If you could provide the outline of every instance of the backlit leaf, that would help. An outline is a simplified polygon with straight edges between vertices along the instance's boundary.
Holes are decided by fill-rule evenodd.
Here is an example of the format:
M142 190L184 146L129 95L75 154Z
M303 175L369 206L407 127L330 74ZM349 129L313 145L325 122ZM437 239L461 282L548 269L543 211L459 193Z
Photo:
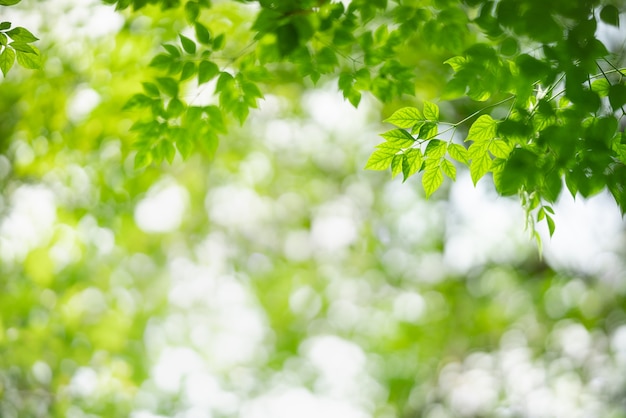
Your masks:
M443 159L441 163L441 168L444 174L453 180L456 180L456 168L452 162L446 159Z
M397 152L392 152L388 149L383 148L379 148L371 154L366 164L365 168L371 170L386 170L390 166L393 159Z
M468 154L467 150L464 146L457 144L450 144L448 147L448 154L454 159L459 162L463 163L467 165L468 163Z
M389 123L390 123L400 128L410 128L416 124L424 121L424 117L420 111L416 108L412 107L406 107L400 109L396 111L388 118L383 121Z
M434 166L426 169L423 175L422 180L422 184L425 191L427 197L431 196L441 185L443 182L443 176L441 168L438 166Z
M439 121L439 108L436 104L426 101L424 103L424 108L423 112L424 118L430 121L437 122Z
M482 115L473 123L469 130L468 136L464 141L470 141L479 142L493 139L495 137L497 124L495 120L491 116L487 115Z
M423 160L421 150L416 148L412 148L405 151L404 155L405 157L402 162L403 181L406 181L409 177L413 175L419 171L422 165Z
M16 55L14 50L10 48L4 48L0 55L0 69L5 77L12 67L15 61Z
M409 147L414 144L415 140L406 130L402 129L396 129L388 131L380 135L386 140L386 141L395 145L399 148L404 148Z

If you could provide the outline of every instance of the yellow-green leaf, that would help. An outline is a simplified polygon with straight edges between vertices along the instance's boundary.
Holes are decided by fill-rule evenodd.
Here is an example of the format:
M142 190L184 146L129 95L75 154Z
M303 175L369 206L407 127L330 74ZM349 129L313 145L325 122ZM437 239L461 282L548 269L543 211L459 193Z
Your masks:
M416 124L424 121L424 117L420 111L416 108L412 107L405 107L400 109L395 112L388 118L383 121L389 123L390 123L400 128L411 128Z
M471 141L478 142L490 140L494 138L496 134L496 126L497 122L492 118L488 115L482 115L473 123L469 130L468 136L464 141Z
M448 153L450 157L461 163L468 164L468 153L467 149L463 146L458 144L450 144L448 147Z
M388 142L395 145L399 148L405 148L409 147L414 144L415 140L408 132L403 129L395 129L384 133L380 135Z
M379 148L371 154L365 167L365 169L374 170L386 170L390 166L393 159L396 154L397 153L387 148Z
M427 197L431 196L441 185L443 181L443 176L440 166L434 166L426 169L422 178L422 184L425 191Z
M421 150L416 148L412 148L405 151L404 155L405 157L402 163L403 181L406 181L409 177L413 175L419 171L422 165L423 161Z
M433 122L438 122L439 120L439 109L438 105L435 104L427 101L424 102L424 107L423 114L425 118L426 119Z

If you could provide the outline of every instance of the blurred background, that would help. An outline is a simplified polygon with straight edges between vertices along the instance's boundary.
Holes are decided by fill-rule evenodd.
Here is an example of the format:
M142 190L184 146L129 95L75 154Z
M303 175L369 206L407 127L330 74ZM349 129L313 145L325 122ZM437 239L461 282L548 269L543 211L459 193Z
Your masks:
M626 226L615 203L603 194L587 201L564 196L556 206L556 233L551 240L539 224L545 244L542 258L524 225L525 215L517 200L497 196L486 178L474 188L466 172L425 201L418 176L404 184L385 173L362 170L381 132L384 109L373 99L365 96L357 110L343 100L334 80L323 80L314 88L302 80L284 84L267 94L247 123L223 136L214 161L200 155L140 171L133 169L132 114L119 109L151 71L146 67L160 43L183 30L180 16L149 7L143 14L118 13L94 0L25 1L2 17L37 34L45 57L43 71L12 70L0 85L0 417L266 418L517 417L626 417ZM438 66L424 76L424 98L437 89ZM442 111L452 120L469 104L442 103ZM189 93L211 102L210 89Z

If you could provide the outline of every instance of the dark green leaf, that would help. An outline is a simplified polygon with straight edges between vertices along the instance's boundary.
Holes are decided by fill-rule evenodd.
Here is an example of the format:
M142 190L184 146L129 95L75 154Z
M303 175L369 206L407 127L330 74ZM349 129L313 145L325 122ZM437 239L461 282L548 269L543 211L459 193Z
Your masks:
M197 40L201 43L205 45L209 45L211 41L211 36L209 30L204 26L198 22L196 22L194 26Z
M194 41L185 36L181 34L179 34L179 36L183 50L189 54L195 54L196 50L196 45Z
M154 67L160 69L167 69L173 61L172 57L170 55L164 54L158 54L153 58L149 64L149 66Z
M609 93L608 95L611 106L614 110L617 110L623 106L626 102L626 85L622 84L616 84L609 87Z
M225 35L223 34L221 34L219 35L213 39L213 44L212 46L214 51L217 51L222 49L225 43Z
M5 21L0 23L0 30L6 30L10 28L11 27L11 23L7 21Z
M611 5L605 5L602 9L600 13L600 18L606 23L614 26L619 27L619 10L615 6Z
M188 1L185 5L185 15L189 23L192 23L196 22L200 12L200 7L198 3L194 1Z
M162 47L168 52L170 56L176 58L180 58L181 56L181 52L179 48L177 46L169 44L162 44Z
M186 80L194 76L196 72L196 66L194 62L189 61L184 63L181 74L180 79L181 81Z
M162 91L166 94L171 97L176 97L178 94L178 82L173 79L169 77L160 77L156 79L156 80Z

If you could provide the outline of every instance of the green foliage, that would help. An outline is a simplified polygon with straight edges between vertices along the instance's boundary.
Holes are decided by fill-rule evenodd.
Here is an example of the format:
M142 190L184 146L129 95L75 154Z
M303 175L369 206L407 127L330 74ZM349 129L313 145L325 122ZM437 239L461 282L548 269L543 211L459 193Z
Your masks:
M608 189L618 202L626 202L626 137L623 132L624 78L619 50L608 53L594 40L601 24L616 25L621 12L619 2L435 0L405 1L262 0L258 1L110 0L125 21L118 33L99 36L72 33L71 42L60 41L42 25L42 58L33 47L34 35L7 22L0 23L0 69L11 74L0 82L0 417L216 416L255 415L259 404L266 415L299 416L272 409L284 388L297 394L298 404L347 405L368 416L488 416L524 413L536 393L560 394L565 381L577 390L570 409L582 408L579 398L592 406L588 416L623 416L623 372L624 282L619 280L621 253L611 253L608 273L599 281L586 272L556 272L512 231L499 231L491 246L477 238L473 217L467 223L473 230L455 242L455 212L472 205L441 204L448 183L468 172L474 182L492 182L500 196L518 196L532 231L539 222L555 235L554 203L563 192L586 196ZM391 124L365 164L408 182L400 193L380 175L354 175L364 164L369 135L347 119L333 120L310 105L328 85L353 106L367 105L370 118ZM352 373L334 373L341 351L315 345L328 336L355 361ZM546 377L529 392L514 383L521 378L510 370L528 370ZM178 225L163 227L178 204L182 205ZM45 71L23 71L13 65L32 66L47 58ZM483 408L466 395L481 385ZM29 1L19 5L38 13L45 2ZM43 22L63 22L61 10ZM259 113L254 111L265 96L268 103ZM37 195L43 200L26 200L22 193ZM151 217L152 229L139 225Z
M17 58L18 64L27 69L41 69L41 59L39 50L34 46L30 44L38 40L31 32L22 27L15 27L11 28L12 24L7 21L0 23L0 70L5 77L14 64ZM19 3L19 1L3 1L0 5L13 5Z
M444 102L465 97L478 102L492 101L455 124L442 123L438 106L426 100L421 111L412 106L401 108L384 120L399 128L382 135L387 142L377 145L365 168L376 170L390 168L394 177L402 172L404 181L416 173L424 172L423 187L428 197L442 185L443 177L456 178L456 167L450 159L468 167L474 184L490 172L499 194L535 193L541 201L554 202L560 194L563 180L571 193L589 196L609 187L623 213L626 209L615 167L623 164L619 154L617 121L626 99L621 69L595 35L599 21L617 27L621 11L613 4L555 2L545 5L529 0L478 1L464 2L434 2L430 9L412 5L354 2L347 7L341 3L312 1L304 2L254 2L260 6L249 29L230 39L216 24L201 11L214 6L207 2L186 2L183 7L187 22L196 40L179 33L178 44L164 44L165 53L156 54L150 65L163 74L156 79L162 95L180 99L171 105L156 97L149 101L133 97L130 107L143 107L152 111L147 118L168 120L158 134L174 145L178 140L170 135L172 125L189 132L186 122L216 131L205 113L194 112L201 120L185 117L187 104L178 95L194 80L201 86L216 78L213 94L218 97L221 127L226 129L231 118L243 124L267 87L278 83L270 68L293 73L295 78L307 78L317 84L321 77L334 78L344 98L357 107L365 91L391 105L404 96L414 94L418 81L419 55L437 54L454 72L440 87L436 93ZM152 152L154 142L140 139L135 146L145 154ZM466 130L467 149L453 141ZM163 8L177 7L176 3L160 2ZM116 3L118 8L131 6L128 1ZM448 140L439 139L445 133L452 133ZM138 130L144 138L152 131ZM219 58L215 51L225 50L225 55ZM137 9L146 1L132 4ZM474 42L477 33L483 41ZM475 115L481 115L467 126Z

